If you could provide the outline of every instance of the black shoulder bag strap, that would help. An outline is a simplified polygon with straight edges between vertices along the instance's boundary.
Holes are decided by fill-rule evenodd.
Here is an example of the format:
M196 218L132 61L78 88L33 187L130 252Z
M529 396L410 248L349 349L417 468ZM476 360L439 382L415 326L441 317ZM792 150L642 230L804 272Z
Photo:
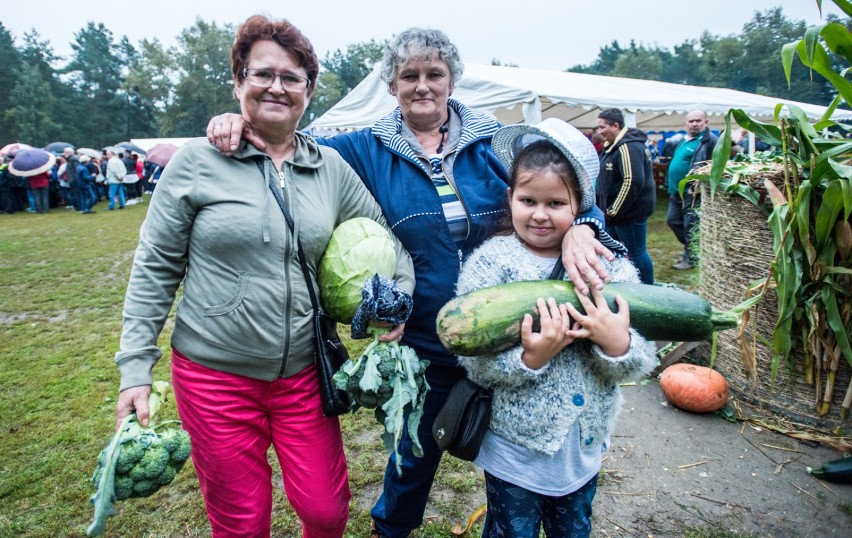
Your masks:
M563 280L565 273L565 268L563 262L562 264L562 259L561 254L557 259L556 263L548 279L551 280Z

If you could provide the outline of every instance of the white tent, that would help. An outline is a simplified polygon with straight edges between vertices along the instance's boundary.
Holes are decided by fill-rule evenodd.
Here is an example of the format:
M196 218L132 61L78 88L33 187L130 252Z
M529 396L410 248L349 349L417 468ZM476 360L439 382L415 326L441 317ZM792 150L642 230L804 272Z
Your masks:
M146 151L158 144L172 144L179 147L183 146L187 142L193 138L147 138L143 139L132 139L129 141Z
M814 120L820 118L825 111L825 107L773 98L729 89L692 86L645 80L532 69L477 65L466 65L463 77L458 82L452 96L469 106L492 113L502 124L525 123L535 124L546 118L558 117L581 129L594 129L597 125L597 114L603 108L618 108L624 110L626 123L650 132L676 131L684 128L684 117L690 110L701 109L708 113L711 128L724 128L724 117L730 108L741 108L753 117L764 122L771 122L777 103L791 103L799 107ZM316 134L367 127L397 106L396 99L390 95L376 68L363 81L338 103L310 125ZM834 120L852 119L852 111L835 111Z

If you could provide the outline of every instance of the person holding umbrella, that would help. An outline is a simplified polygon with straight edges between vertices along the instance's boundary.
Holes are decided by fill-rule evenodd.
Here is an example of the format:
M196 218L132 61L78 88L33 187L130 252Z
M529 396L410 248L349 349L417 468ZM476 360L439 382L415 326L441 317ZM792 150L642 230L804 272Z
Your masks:
M56 157L52 153L39 149L20 151L15 157L9 168L10 172L14 175L27 178L34 197L36 213L49 213L49 202L48 191L50 176L50 171L56 161Z
M7 154L0 155L0 211L4 212L7 214L12 214L19 210L19 205L15 193L15 188L18 178L12 175L8 169L13 157Z
M152 193L164 168L177 150L178 146L168 143L162 143L155 145L148 150L145 161L144 178L146 190Z

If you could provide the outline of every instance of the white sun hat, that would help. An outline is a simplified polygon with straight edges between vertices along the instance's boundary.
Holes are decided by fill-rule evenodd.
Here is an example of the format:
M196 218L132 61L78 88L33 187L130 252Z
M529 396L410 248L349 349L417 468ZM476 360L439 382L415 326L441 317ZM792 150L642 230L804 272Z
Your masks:
M516 155L526 146L537 141L546 140L554 144L566 157L576 173L581 193L579 212L586 212L595 206L595 183L599 174L600 166L598 155L591 141L578 129L558 118L548 118L536 125L517 124L499 128L492 137L492 149L509 174L511 174L511 165Z

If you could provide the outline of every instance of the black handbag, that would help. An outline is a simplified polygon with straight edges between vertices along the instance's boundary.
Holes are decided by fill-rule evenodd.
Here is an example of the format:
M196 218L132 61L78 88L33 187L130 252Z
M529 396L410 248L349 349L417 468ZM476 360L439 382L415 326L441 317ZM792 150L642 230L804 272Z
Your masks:
M315 308L314 323L315 330L316 362L323 413L326 417L337 416L349 412L351 408L351 402L347 392L337 389L333 379L334 375L350 358L347 350L341 341L337 333L337 322L319 309Z
M490 423L492 396L491 390L477 384L465 377L461 379L453 386L447 399L437 416L432 428L433 436L439 448L462 460L473 461L479 453L483 437Z
M323 312L315 294L311 277L304 256L300 241L296 238L299 259L314 311L315 355L323 414L328 417L337 416L349 412L351 408L351 402L347 393L336 388L332 377L349 358L348 351L342 343L337 333L337 325L334 320ZM282 195L272 179L268 179L269 186L284 216L291 231L295 234L293 220L286 208ZM263 166L261 161L256 161L259 168L263 174Z

